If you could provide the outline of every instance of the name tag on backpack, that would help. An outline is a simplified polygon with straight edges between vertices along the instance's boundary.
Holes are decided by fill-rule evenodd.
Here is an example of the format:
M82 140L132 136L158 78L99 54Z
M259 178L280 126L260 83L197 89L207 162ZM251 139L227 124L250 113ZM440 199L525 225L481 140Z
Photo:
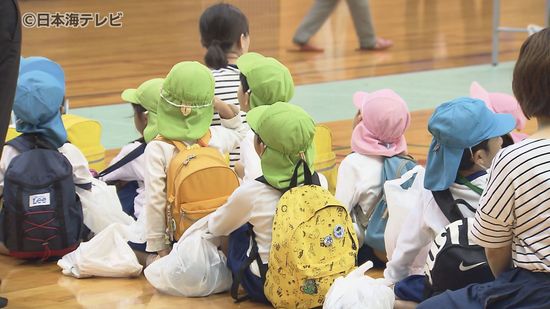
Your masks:
M29 198L29 207L45 206L50 205L50 193L42 193L44 194L39 194L31 195Z

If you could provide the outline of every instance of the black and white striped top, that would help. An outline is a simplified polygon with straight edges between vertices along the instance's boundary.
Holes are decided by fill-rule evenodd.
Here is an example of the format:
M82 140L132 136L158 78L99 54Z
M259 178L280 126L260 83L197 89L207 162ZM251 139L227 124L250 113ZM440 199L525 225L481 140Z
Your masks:
M226 67L211 71L215 80L215 94L218 98L227 103L239 106L237 95L237 91L240 84L240 80L239 78L240 72L236 66L230 65ZM236 148L233 152L230 153L230 166L233 168L236 162L239 161L240 155L240 149ZM215 112L212 121L212 126L220 126L221 124L219 114ZM240 116L243 122L246 123L246 113L240 111Z
M538 272L550 272L550 140L543 139L539 140L529 139L508 147L499 152L494 159L488 185L481 199L476 215L472 235L478 244L487 248L498 248L512 244L512 257L515 266Z

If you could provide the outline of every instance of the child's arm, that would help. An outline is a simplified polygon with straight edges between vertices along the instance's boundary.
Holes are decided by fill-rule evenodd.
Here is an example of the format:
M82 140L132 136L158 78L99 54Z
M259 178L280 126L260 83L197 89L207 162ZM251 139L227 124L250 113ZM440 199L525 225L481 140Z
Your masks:
M506 271L511 269L513 265L512 262L512 249L511 243L501 248L485 248L485 252L487 257L488 263L495 278L499 276L502 273Z
M3 194L4 180L5 173L12 159L20 153L14 148L8 145L7 145L3 147L2 156L0 160L0 196Z
M217 209L216 211L209 215L208 224L209 232L215 236L227 236L232 232L248 222L253 208L253 196L258 193L249 189L251 183L246 183L237 188L229 198L226 203Z
M502 151L494 159L491 169L487 186L481 198L480 203L476 212L475 219L471 233L476 243L484 247L489 265L493 273L496 277L503 272L510 269L512 265L512 245L513 233L512 228L515 218L514 210L515 190L508 168L513 168L513 164L509 165L504 156L501 158Z
M384 271L384 278L394 283L400 281L406 277L416 273L411 273L411 269L417 257L421 253L428 253L424 250L430 243L434 239L434 235L430 227L426 224L425 215L426 210L430 205L426 203L420 207L411 209L406 221L407 225L402 228L399 234L392 257L388 257L389 260ZM432 198L430 202L435 203ZM447 220L443 216L443 221ZM425 262L426 257L422 258ZM418 272L423 271L419 268Z
M166 238L166 174L165 172L167 164L164 153L163 142L157 141L152 141L147 146L145 152L145 169L144 182L146 194L146 201L143 215L145 216L146 224L147 251L152 252L165 253L169 248Z
M64 144L59 150L68 160L71 164L73 168L73 180L76 185L84 185L91 184L93 177L89 169L88 161L83 154L77 147L69 143Z
M217 97L214 97L214 109L219 115L221 119L230 119L238 115L240 110L238 106L232 104L228 104L221 100Z
M210 141L209 146L219 149L222 153L226 153L230 152L236 148L245 137L248 130L248 126L243 125L240 114L236 113L233 117L229 119L221 118L221 126L216 126L210 128L212 134L212 138Z

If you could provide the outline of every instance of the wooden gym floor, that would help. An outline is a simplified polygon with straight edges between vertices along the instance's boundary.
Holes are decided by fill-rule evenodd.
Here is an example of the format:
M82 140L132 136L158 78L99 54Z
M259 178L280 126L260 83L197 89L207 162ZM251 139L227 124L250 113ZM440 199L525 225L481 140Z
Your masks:
M441 1L435 0L370 0L371 10L378 35L394 40L396 46L385 52L356 52L357 41L344 0L312 42L327 49L322 54L292 52L291 38L296 27L311 5L312 0L235 0L230 2L240 7L250 19L252 44L251 49L277 58L289 67L297 84L304 84L356 78L490 63L492 1L484 0ZM204 50L200 47L197 22L200 13L215 0L169 0L157 1L89 0L85 1L57 0L20 0L22 13L31 12L90 12L104 15L121 11L124 15L121 28L90 27L75 29L57 28L28 28L23 31L23 56L42 55L58 61L65 68L67 83L67 95L73 107L80 107L120 103L119 94L123 89L136 86L146 79L164 76L173 64L185 60L202 60ZM96 278L79 280L63 276L55 263L40 265L0 257L0 296L9 297L9 308L165 308L177 306L185 308L252 308L261 307L249 302L234 305L227 294L197 299L178 298L159 294L146 281L143 276L135 279L110 279ZM543 23L544 0L502 0L502 25L523 27L530 23ZM423 163L430 137L425 128L431 110L413 112L413 122L407 134L410 152ZM333 129L335 149L341 158L349 152L350 120L327 123ZM501 34L500 61L514 60L525 34ZM530 122L526 132L533 132L535 124ZM380 270L376 270L371 276L380 276Z

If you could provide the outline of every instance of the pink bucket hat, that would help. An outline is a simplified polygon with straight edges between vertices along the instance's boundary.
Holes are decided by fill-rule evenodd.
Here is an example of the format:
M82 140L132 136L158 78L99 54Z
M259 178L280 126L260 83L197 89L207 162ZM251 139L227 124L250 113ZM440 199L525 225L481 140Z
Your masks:
M512 114L516 121L516 129L521 130L525 128L527 120L514 96L505 93L491 92L491 93L484 89L478 82L474 81L470 87L470 96L484 101L488 108L495 113L504 114ZM516 143L524 139L529 135L518 132L510 132L510 135L515 143Z
M353 151L365 155L376 155L390 157L401 153L407 151L407 146L404 134L410 123L410 116L406 102L400 96L390 89L383 89L370 93L358 91L354 94L353 101L354 105L360 110L362 119L353 130L351 141L351 147Z
M517 101L514 96L504 93L500 93L494 92L490 93L486 90L478 83L474 81L470 87L470 96L484 101L489 109L496 113L503 113L512 114L516 120L516 128L520 130L524 129L526 124L527 120L522 111Z

